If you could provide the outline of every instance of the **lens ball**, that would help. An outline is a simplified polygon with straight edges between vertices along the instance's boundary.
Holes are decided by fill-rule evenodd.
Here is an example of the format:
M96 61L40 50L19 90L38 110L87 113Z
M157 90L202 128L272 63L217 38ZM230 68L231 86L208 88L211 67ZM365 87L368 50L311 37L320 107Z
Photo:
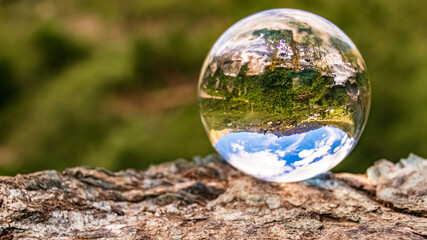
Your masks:
M354 147L362 132L368 115L370 104L370 85L364 61L355 45L344 32L326 19L305 11L290 9L274 9L252 15L238 22L228 29L215 43L205 60L200 76L198 89L200 110L203 124L215 149L232 165L243 172L263 180L279 182L291 182L304 180L331 169L345 158Z

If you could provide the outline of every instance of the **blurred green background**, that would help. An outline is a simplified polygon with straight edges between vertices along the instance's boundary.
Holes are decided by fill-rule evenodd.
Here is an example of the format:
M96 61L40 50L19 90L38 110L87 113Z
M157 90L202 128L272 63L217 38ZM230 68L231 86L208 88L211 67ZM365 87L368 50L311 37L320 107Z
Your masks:
M235 22L253 13L274 8L295 8L313 12L335 23L355 42L366 61L372 84L372 107L368 123L360 141L352 153L333 171L362 172L376 160L384 158L396 161L412 152L427 157L427 13L427 1L375 0L364 1L314 0L270 1L240 0L236 1L216 0L144 0L140 1L82 0L26 0L0 0L0 175L22 173L45 169L61 169L78 165L100 166L113 170L128 168L142 169L151 164L183 157L189 159L196 155L203 155L214 152L200 121L196 101L196 84L202 63L209 49L220 35Z

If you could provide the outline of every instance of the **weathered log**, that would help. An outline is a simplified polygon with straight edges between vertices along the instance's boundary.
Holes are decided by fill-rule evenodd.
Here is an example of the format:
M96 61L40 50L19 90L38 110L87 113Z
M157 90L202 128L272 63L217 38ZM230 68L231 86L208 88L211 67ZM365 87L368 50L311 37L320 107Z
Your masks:
M203 158L195 158L193 162L181 160L150 167L147 171L128 170L114 173L105 170L82 167L68 169L62 172L46 171L12 177L0 177L0 239L320 239L427 239L427 161L414 155L396 164L383 160L368 169L366 175L325 173L309 180L297 183L269 183L246 176L225 163L216 154Z

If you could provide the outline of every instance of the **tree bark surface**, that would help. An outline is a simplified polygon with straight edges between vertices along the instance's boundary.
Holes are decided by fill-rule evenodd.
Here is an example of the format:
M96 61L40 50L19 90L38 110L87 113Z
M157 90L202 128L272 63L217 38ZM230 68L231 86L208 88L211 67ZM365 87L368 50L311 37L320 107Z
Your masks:
M261 181L245 175L225 163L216 154L202 158L195 158L193 162L179 160L150 167L147 171L127 170L115 173L100 169L81 167L68 169L60 173L56 171L45 171L11 177L0 177L0 239L389 239L427 239L427 160L413 155L395 164L383 159L368 169L365 175L326 173L305 181L296 183L273 183Z

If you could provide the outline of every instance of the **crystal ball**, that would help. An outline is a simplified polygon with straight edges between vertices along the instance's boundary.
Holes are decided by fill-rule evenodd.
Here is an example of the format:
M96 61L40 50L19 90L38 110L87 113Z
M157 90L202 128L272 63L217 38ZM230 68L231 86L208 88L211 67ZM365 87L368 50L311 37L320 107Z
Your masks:
M257 13L243 19L232 26L218 39L207 56L201 71L198 88L199 104L202 121L212 144L222 157L233 166L245 173L264 180L278 182L291 182L304 180L331 169L344 159L351 151L360 137L367 119L370 105L370 85L364 60L355 45L344 32L326 19L305 11L290 9L275 9Z

